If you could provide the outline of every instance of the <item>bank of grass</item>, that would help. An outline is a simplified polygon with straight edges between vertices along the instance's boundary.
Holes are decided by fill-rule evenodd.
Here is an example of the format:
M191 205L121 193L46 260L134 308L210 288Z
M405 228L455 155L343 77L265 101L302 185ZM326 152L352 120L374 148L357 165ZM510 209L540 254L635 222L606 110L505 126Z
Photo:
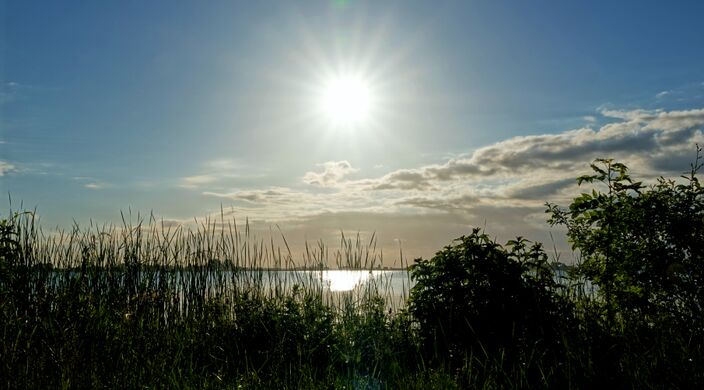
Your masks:
M238 385L246 387L301 388L360 386L383 386L404 379L415 356L405 317L389 314L396 312L384 283L367 283L364 288L348 293L332 293L313 281L310 273L280 273L295 263L289 251L250 237L248 229L237 231L235 225L224 220L208 221L195 230L163 228L158 222L81 230L43 235L32 213L19 213L3 221L0 251L1 357L0 377L6 387L54 388L59 387L86 387L217 388ZM364 245L358 236L355 240L344 239L337 253L321 245L310 246L297 264L314 270L329 261L338 261L338 266L373 269L381 256L374 251L374 240Z
M694 234L682 244L638 238L630 227L639 225L636 211L653 209L627 203L641 195L625 194L616 203L610 197L578 198L578 207L565 212L551 205L554 219L570 223L583 212L591 218L603 207L630 207L615 220L633 224L615 227L596 237L641 240L648 245L606 259L611 267L620 266L613 259L634 262L608 285L609 295L584 293L584 273L564 285L555 281L554 270L541 246L519 238L501 246L477 229L439 251L434 258L416 261L409 270L417 282L404 304L397 306L387 284L369 283L351 293L332 293L302 274L277 272L299 266L316 269L333 262L342 268L372 269L381 262L373 240L345 239L333 252L322 244L310 245L301 257L294 259L285 241L257 240L224 219L206 221L193 230L166 227L155 221L112 227L73 228L70 232L43 234L32 213L12 213L0 223L0 382L6 388L300 388L320 389L585 388L702 388L704 381L704 326L702 322L701 251L700 238L702 191L698 184L668 194L668 186L652 191L669 219L675 216L666 206L685 196L681 214L694 222L672 224ZM668 251L690 245L673 255L688 272L666 270L660 290L647 290L638 277L655 278L660 271L638 271L636 266L649 259L659 260L661 246ZM609 225L597 224L569 231L584 234ZM650 237L662 240L668 232L656 231ZM621 248L607 240L609 251ZM604 261L598 256L586 261Z

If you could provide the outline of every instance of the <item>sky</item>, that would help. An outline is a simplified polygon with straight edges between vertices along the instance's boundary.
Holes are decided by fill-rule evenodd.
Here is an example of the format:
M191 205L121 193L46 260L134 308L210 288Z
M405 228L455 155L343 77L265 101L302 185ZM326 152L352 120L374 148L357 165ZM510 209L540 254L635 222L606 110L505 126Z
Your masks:
M545 201L566 205L581 191L574 179L587 172L593 158L613 158L626 163L637 177L677 176L688 169L704 127L704 1L618 1L313 1L18 1L0 0L0 193L0 217L11 208L36 209L44 227L65 228L90 222L120 224L122 210L155 215L172 227L222 213L240 223L247 221L264 236L275 226L298 251L303 243L322 240L334 248L341 234L369 236L374 232L389 264L395 261L400 246L407 257L428 256L477 226L502 242L518 235L556 247L571 261L562 230L546 225ZM366 98L363 119L343 123L322 108L331 84L350 79L363 88Z

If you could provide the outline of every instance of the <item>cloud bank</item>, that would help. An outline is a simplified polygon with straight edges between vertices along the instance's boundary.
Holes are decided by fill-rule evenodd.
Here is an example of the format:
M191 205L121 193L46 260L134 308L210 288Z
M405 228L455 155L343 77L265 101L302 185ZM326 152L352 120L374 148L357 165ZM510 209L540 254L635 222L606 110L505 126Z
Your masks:
M557 133L513 137L475 150L459 157L433 164L394 170L377 177L366 177L348 161L330 161L319 164L318 170L306 172L298 186L226 191L206 190L210 180L193 178L191 182L201 188L203 195L218 198L232 204L232 215L246 215L264 223L277 223L304 237L336 237L341 230L377 231L379 237L386 237L385 247L390 250L400 242L423 242L424 246L415 247L410 256L428 256L474 226L486 227L488 232L503 241L518 234L550 244L552 230L545 222L545 201L566 205L579 191L575 178L590 171L589 165L595 158L613 158L627 164L638 177L652 180L660 175L677 176L687 170L695 155L695 143L703 144L704 109L673 111L651 110L605 110L598 111L603 126L572 129ZM565 239L557 239L556 244L566 251Z

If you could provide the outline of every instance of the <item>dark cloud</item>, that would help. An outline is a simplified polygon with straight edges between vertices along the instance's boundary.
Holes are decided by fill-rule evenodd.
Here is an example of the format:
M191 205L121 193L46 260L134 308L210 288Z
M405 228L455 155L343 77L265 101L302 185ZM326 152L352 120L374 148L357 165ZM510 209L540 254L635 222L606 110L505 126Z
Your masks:
M423 197L414 197L397 202L398 205L439 210L447 212L451 212L465 210L469 210L477 204L479 200L476 196L468 195L463 195L463 196L451 198L445 198L439 197L435 198Z
M432 189L433 186L430 184L430 180L424 176L422 172L410 170L398 170L387 175L376 181L371 182L371 189L376 190L388 190L392 189L409 190L425 190Z
M563 189L576 185L576 179L571 177L570 178L560 179L538 184L534 184L530 182L523 182L509 188L505 193L505 197L511 199L523 199L530 200L549 201L551 197Z
M227 193L203 192L204 195L235 200L239 200L254 203L290 203L296 200L294 198L300 198L299 194L286 188L278 188L276 189L257 190L239 191Z

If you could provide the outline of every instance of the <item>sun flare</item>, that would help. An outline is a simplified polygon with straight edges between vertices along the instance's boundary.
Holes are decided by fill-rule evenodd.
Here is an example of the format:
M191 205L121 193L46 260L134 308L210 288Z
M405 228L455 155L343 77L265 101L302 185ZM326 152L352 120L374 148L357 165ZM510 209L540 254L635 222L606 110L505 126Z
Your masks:
M372 110L373 96L369 83L361 77L351 76L341 76L332 78L325 83L320 94L320 108L324 116L333 124L337 126L357 126L366 123L370 118L370 111Z

